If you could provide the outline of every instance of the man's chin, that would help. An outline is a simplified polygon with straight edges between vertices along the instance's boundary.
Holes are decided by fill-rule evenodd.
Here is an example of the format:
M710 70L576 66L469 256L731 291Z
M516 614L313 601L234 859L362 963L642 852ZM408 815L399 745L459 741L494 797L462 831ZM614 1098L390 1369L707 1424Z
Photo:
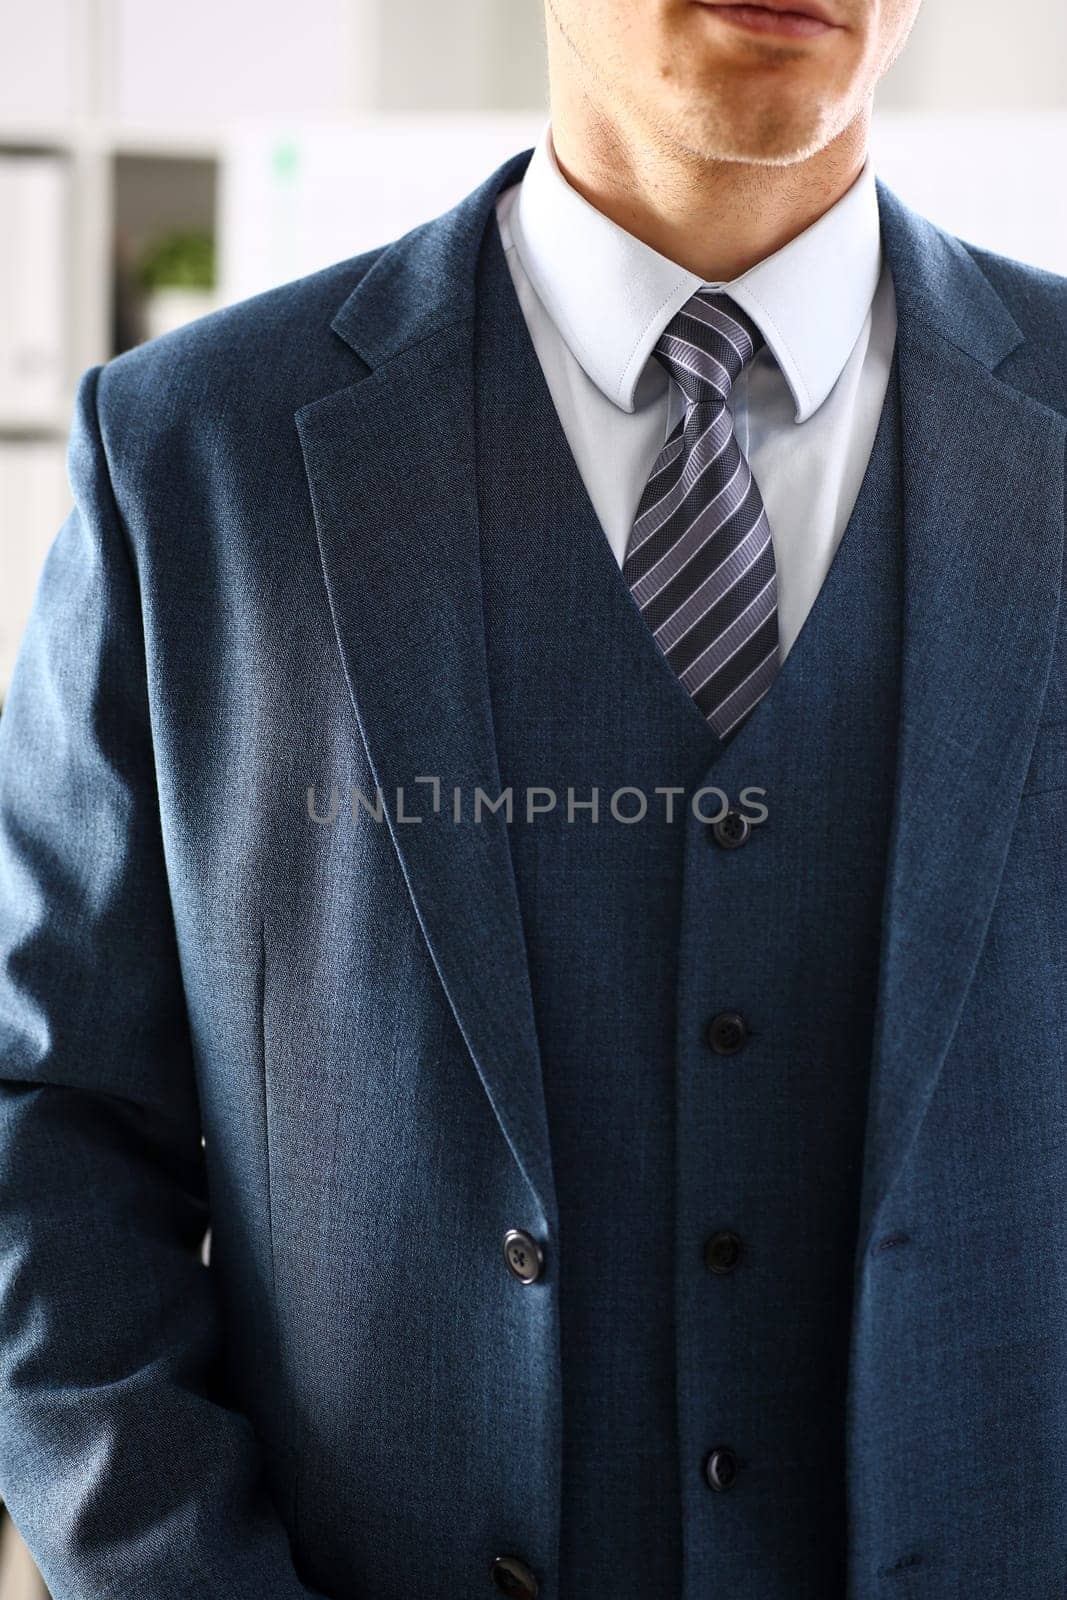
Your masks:
M826 118L809 113L790 116L778 105L761 117L746 116L736 120L723 118L719 109L711 119L698 116L685 119L683 126L676 129L678 141L690 154L707 161L724 161L777 167L793 165L811 158L831 140L837 129L828 125Z

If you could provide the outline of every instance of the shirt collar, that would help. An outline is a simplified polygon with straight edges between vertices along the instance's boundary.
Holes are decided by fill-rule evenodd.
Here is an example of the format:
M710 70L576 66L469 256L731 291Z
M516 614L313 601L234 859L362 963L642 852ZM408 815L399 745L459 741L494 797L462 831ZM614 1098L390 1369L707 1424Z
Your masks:
M728 292L758 325L787 382L795 404L795 420L802 423L822 404L839 376L864 325L878 281L882 258L877 193L869 156L855 182L833 206L793 240L728 283L707 284L624 230L585 200L562 176L551 146L550 127L546 124L524 175L512 217L514 240L523 268L573 355L602 392L624 411L634 411L637 385L664 326L698 288L707 287Z

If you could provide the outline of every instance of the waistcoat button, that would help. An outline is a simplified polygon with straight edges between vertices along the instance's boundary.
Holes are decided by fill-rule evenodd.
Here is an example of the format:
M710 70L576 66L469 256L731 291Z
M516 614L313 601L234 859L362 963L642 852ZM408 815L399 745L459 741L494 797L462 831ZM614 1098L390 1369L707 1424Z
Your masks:
M539 1243L527 1232L517 1229L509 1229L504 1238L504 1257L509 1269L523 1284L533 1283L540 1276L544 1263L544 1253Z
M717 1014L707 1025L707 1042L714 1052L721 1055L732 1055L741 1049L747 1039L747 1027L742 1016L734 1011Z
M536 1577L527 1565L514 1556L499 1556L491 1563L490 1574L492 1581L498 1591L514 1600L531 1600L539 1593L539 1587Z
M735 1233L724 1229L712 1235L704 1242L704 1264L709 1271L717 1275L724 1275L733 1272L739 1264L743 1251L742 1239Z
M750 836L751 826L747 817L743 813L731 808L711 825L711 835L717 845L724 849L731 850L743 846Z
M717 1447L711 1451L707 1459L705 1471L708 1484L713 1490L724 1491L730 1488L736 1480L738 1465L737 1459L733 1451L726 1447Z

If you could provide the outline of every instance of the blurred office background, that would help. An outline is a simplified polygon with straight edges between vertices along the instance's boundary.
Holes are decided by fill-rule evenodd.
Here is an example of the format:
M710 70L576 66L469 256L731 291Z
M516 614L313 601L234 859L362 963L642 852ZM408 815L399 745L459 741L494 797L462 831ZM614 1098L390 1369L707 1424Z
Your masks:
M381 242L457 200L509 153L534 142L547 113L540 0L309 0L301 7L269 0L0 0L0 702L4 692L43 556L69 506L64 450L75 384L82 370L190 317ZM1067 209L1061 202L1067 151L1067 7L1062 0L1034 0L1017 9L996 0L927 0L908 49L883 84L874 138L875 166L902 197L966 238L1067 274ZM39 1600L42 1591L9 1522L0 1534L0 1600Z

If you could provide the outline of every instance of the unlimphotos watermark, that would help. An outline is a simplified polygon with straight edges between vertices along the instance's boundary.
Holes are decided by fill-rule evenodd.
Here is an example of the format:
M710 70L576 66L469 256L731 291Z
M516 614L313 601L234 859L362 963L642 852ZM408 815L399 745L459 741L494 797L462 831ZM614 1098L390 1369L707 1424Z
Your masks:
M764 823L769 815L764 787L748 785L740 789L736 805L722 788L706 785L689 794L684 786L660 785L650 790L626 784L606 792L597 787L580 790L574 787L531 786L517 790L510 786L493 795L480 787L447 786L439 777L420 776L390 792L389 805L380 786L371 793L352 785L342 806L342 785L333 782L327 790L313 783L306 786L307 819L322 827L335 826L340 820L386 822L402 825L419 825L429 816L445 818L458 825L502 816L506 823L534 823L550 815L569 824L610 821L629 826L651 818L673 824L690 814L699 822L713 824L737 809L752 826Z

